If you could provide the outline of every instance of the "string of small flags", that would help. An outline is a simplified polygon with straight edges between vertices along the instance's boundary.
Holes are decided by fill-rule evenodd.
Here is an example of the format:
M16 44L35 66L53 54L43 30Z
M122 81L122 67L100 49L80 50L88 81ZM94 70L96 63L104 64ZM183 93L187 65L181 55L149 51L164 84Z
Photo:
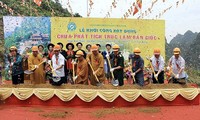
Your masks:
M117 3L116 0L113 0L112 5L111 5L109 10L106 14L105 18L109 18L111 13L112 13L112 9L117 7Z
M95 3L91 0L89 0L89 9L87 15L87 17L89 17L91 13L92 7L94 4ZM87 7L87 9L88 9L88 8Z

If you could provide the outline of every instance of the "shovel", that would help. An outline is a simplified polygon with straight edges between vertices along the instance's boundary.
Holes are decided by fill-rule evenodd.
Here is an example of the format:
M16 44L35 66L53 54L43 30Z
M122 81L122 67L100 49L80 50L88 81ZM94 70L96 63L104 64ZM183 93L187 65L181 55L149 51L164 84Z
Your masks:
M155 72L153 67L152 62L149 57L146 57L147 61L148 59L150 63L150 66L154 75L155 75ZM159 83L158 79L159 78L155 77L156 81Z
M73 71L72 75L73 81L75 84L75 78L74 80L75 74L75 68L74 63L72 63L72 68L73 70L72 73ZM75 60L74 59L74 61L75 61Z
M103 85L102 82L101 84L97 76L96 75L95 73L94 75L98 83L97 82L97 86L99 86ZM89 65L92 71L93 73L94 71L94 70L90 62L88 62Z
M129 70L131 73L132 75L133 72L130 65L129 66ZM136 81L135 80L135 76L133 76L131 75L133 79L134 84Z
M53 81L56 82L60 81L61 79L61 77L54 77L52 76ZM52 74L55 76L57 76L56 72L54 71L52 71ZM48 63L51 69L52 70L53 70L53 68L51 64L52 63Z
M114 75L112 70L111 74L112 78L113 78L111 82L113 86L118 86L119 85L119 81L116 79L115 81ZM108 64L111 70L111 67L112 69L111 64L109 58L109 56L106 57L106 58L108 62Z
M32 68L31 70L25 70L24 73L29 75L33 73L34 73L34 71L38 68L34 67L36 68ZM44 63L45 61L46 63L46 59L45 58L42 62L37 65L38 67ZM36 65L31 65L34 66Z

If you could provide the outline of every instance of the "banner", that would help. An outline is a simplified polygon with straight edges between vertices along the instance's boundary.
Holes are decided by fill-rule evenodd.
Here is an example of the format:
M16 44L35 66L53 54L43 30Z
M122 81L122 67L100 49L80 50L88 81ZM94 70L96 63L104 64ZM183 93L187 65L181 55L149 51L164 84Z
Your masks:
M105 47L106 43L117 44L119 45L124 56L126 61L128 59L128 55L133 52L133 51L135 47L139 47L141 50L141 56L144 57L148 56L152 56L154 48L161 48L161 53L165 58L165 21L163 20L145 20L129 19L123 20L125 19L106 19L100 18L102 19L96 18L72 18L56 17L52 17L51 20L51 42L55 43L60 42L61 42L65 45L69 42L75 43L80 42L82 42L84 46L84 50L86 44L96 44L98 43L102 45L101 51L105 50Z
M120 46L120 50L124 56L125 60L127 60L130 53L133 53L134 47L139 47L141 50L141 55L144 59L147 56L153 56L153 48L161 48L161 54L165 57L165 20L148 20L126 19L127 20L121 19L115 19L91 18L83 18L61 17L17 17L3 16L4 26L4 30L5 46L7 50L6 52L9 53L8 48L13 45L17 46L19 54L21 54L27 49L25 48L30 48L34 45L39 45L41 44L47 47L47 44L51 42L55 44L61 41L64 45L64 49L66 49L65 46L67 43L71 42L75 44L78 42L83 42L83 49L85 49L86 44L101 44L101 51L105 51L105 45L108 43L113 44L111 45L117 44ZM47 48L44 49L47 51Z

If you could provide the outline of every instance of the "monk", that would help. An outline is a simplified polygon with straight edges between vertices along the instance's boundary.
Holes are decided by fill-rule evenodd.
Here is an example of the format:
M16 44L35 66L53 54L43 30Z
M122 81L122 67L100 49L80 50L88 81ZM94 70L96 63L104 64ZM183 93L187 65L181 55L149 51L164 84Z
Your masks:
M91 49L92 53L87 55L87 60L91 65L94 70L93 73L89 73L90 75L90 77L91 85L95 85L98 86L102 84L105 81L106 77L105 79L104 68L104 61L103 56L99 53L98 48L98 46L94 45L92 45ZM96 80L95 75L97 76L98 80Z
M38 65L42 62L43 62L42 56L40 55L38 51L38 47L37 46L33 46L32 49L32 53L28 58L28 66L29 70L34 70L34 74L33 72L30 76L30 80L32 84L41 84L45 83L44 69L44 65Z
M75 56L78 60L76 72L76 76L74 78L75 83L77 84L81 84L88 85L88 64L85 58L84 57L84 53L80 50L78 51L77 51ZM72 63L75 64L75 62Z

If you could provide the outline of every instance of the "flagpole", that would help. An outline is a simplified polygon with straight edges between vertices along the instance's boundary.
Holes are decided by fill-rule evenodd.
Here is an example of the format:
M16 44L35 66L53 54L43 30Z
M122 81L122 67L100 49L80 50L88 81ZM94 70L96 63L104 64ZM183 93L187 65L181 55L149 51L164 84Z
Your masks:
M32 16L31 5L32 1L31 3L32 0L29 0L30 4L30 16Z
M87 11L86 15L88 18L88 0L86 0L87 2L86 1L87 5Z

